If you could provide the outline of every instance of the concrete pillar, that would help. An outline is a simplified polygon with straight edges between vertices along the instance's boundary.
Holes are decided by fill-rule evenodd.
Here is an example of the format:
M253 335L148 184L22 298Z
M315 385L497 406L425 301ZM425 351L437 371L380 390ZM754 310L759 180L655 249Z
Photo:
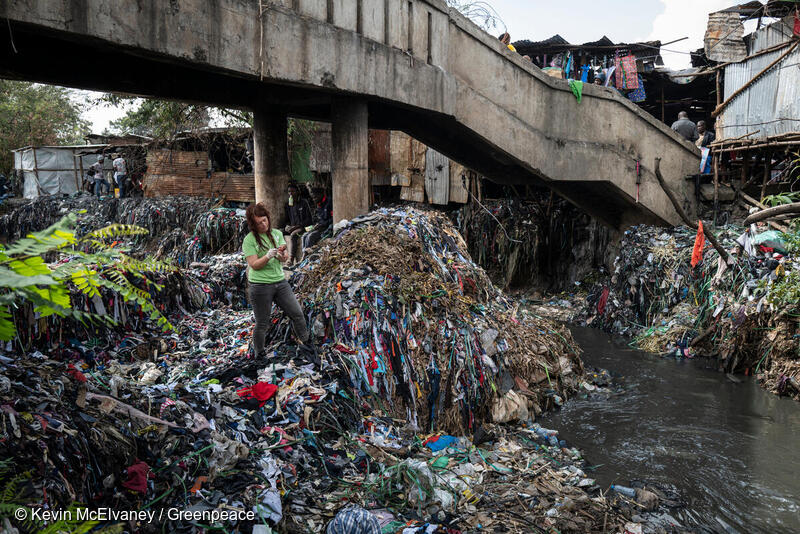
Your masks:
M272 217L272 228L283 228L286 220L285 206L288 199L287 188L290 176L287 142L287 118L286 113L276 109L256 108L253 113L253 147L255 190L256 202L263 202L269 210Z
M332 103L332 195L334 223L366 213L369 208L368 145L368 110L366 101L349 98L335 98Z

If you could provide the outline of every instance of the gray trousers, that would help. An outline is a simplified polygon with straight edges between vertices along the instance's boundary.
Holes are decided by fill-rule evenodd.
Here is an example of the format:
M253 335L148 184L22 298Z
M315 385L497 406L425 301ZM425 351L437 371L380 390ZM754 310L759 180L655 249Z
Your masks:
M295 334L301 342L306 343L309 338L309 334L304 315L302 309L293 292L291 287L287 281L283 280L272 284L250 283L248 292L251 305L254 311L255 323L252 341L256 355L264 349L266 333L269 328L273 301L289 317L292 322Z
M302 238L304 229L300 228L291 233L286 235L287 250L291 264L297 263L302 260L303 256Z

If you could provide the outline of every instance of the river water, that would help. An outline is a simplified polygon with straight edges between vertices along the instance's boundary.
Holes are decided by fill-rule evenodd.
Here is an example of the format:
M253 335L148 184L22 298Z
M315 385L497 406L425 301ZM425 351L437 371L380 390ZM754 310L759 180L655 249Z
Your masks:
M607 369L624 377L625 393L607 398L575 399L568 401L560 411L548 414L540 420L542 426L558 429L560 438L584 451L585 459L598 466L593 475L601 486L607 487L612 483L627 485L632 480L677 487L689 507L671 514L686 526L707 532L734 533L769 532L800 532L800 403L776 396L761 389L754 380L741 376L742 383L735 383L721 373L704 368L708 363L701 360L674 360L630 349L623 343L598 330L572 327L573 335L582 348L585 365Z

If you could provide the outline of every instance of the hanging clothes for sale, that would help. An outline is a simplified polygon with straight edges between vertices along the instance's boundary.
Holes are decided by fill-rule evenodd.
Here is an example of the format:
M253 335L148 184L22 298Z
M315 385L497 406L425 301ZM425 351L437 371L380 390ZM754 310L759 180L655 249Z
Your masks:
M622 90L628 90L637 89L639 85L639 81L636 63L636 58L631 53L624 56L617 56L615 60L616 88Z
M633 102L642 102L646 100L646 96L643 79L641 75L637 75L638 81L638 87L627 94L627 97Z
M580 67L581 73L581 82L586 83L589 81L589 72L591 68L589 64L585 64Z

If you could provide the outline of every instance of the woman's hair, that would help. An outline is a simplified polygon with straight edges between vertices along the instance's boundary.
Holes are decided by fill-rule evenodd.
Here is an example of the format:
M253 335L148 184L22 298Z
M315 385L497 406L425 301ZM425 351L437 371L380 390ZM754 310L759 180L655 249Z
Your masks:
M267 216L268 227L267 238L274 249L276 244L272 235L271 228L271 216L267 208L261 203L256 203L248 206L246 210L246 220L248 228L252 232L259 247L264 248L265 247L262 236L259 231L256 217Z

